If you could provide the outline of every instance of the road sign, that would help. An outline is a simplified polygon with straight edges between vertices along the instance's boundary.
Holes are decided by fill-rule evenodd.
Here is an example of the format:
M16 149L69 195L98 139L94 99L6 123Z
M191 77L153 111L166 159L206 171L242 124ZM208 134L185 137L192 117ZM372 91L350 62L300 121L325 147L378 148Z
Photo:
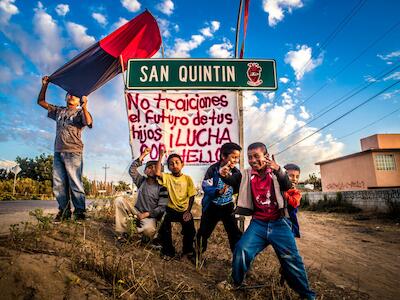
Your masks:
M165 90L169 89L178 90L186 89L187 90L213 90L217 89L230 90L277 90L276 69L276 64L274 60L249 59L131 59L128 63L126 88L134 90Z

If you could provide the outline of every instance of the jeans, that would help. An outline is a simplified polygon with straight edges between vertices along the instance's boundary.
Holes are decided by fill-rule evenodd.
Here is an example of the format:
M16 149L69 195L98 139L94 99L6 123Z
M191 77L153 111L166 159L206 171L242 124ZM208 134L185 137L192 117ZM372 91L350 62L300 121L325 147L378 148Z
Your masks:
M291 230L290 221L284 217L277 220L266 222L255 219L252 220L249 226L236 246L233 257L232 268L232 277L235 284L239 285L243 282L245 275L256 255L271 244L275 251L280 262L283 271L283 275L290 287L300 295L300 297L308 299L315 299L315 293L310 289L306 272L302 259L298 252L294 236Z
M228 204L221 206L211 202L206 210L202 215L201 220L200 227L197 233L197 243L199 247L201 247L202 252L206 252L208 238L210 237L218 222L222 221L226 232L227 232L229 242L231 250L233 253L236 243L241 239L242 233L238 227L237 222L235 218L234 211L234 205L232 202Z
M187 222L183 220L183 216L184 212L179 212L171 208L167 207L165 217L160 229L160 240L162 247L162 254L170 256L175 256L175 249L173 245L172 240L171 222L179 222L182 227L183 241L183 245L182 254L189 254L194 253L193 242L194 242L195 233L196 234L193 217Z
M82 179L82 172L83 166L82 153L56 152L54 153L53 172L53 191L59 206L59 210L68 214L70 209L70 201L71 199L75 209L74 214L85 213L85 194Z

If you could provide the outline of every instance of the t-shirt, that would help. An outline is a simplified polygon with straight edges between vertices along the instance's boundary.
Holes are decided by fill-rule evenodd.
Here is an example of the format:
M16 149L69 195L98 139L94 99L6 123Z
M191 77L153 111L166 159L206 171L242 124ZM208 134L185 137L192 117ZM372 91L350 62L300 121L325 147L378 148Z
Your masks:
M81 133L83 129L87 124L82 110L77 108L71 109L64 107L50 105L48 112L48 117L56 121L57 125L56 129L55 148L54 152L68 152L81 153L83 150L83 144L81 138ZM89 127L92 128L91 124Z
M251 187L254 207L254 211L253 218L264 221L276 220L280 218L281 215L279 211L279 207L276 198L272 179L271 174L267 173L262 175L255 171L251 171Z
M214 199L213 200L213 201L215 204L220 206L225 205L232 202L233 201L232 197L233 193L233 189L232 186L228 186L226 193L225 193L222 195L220 195ZM223 189L225 184L224 183L221 179L222 178L218 178L218 182L217 187L218 190L222 190Z
M190 176L184 174L178 177L168 173L162 173L162 177L158 179L159 183L167 188L169 196L169 201L167 206L175 210L180 212L184 212L188 207L189 202L189 198L196 195L197 193L192 180Z

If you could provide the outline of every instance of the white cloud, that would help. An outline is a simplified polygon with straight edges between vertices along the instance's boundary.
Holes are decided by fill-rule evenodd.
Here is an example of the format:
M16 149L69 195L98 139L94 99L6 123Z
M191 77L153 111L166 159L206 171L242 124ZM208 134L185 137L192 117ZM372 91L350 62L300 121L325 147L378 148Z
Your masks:
M58 4L55 9L56 13L60 16L65 16L70 10L69 5L67 4Z
M400 72L398 71L399 72L394 72L394 73L384 78L384 81L391 80L400 80Z
M268 99L271 103L275 98L276 93L274 92L261 92L261 93L263 97Z
M305 107L304 106L300 106L300 109L301 111L299 115L301 118L306 120L310 118L310 114L307 112Z
M204 36L200 35L192 35L190 40L189 41L185 41L185 40L179 38L175 39L174 49L167 49L166 53L168 57L177 58L186 58L190 57L190 56L189 52L194 49L200 46L203 41L205 40Z
M213 35L218 29L219 31L220 26L220 22L216 21L212 21L210 26L200 29L200 32L206 37L213 37Z
M99 24L104 26L105 25L108 23L107 19L104 15L100 13L95 12L93 13L92 14L93 19L95 19Z
M385 93L383 95L384 100L385 99L390 99L399 94L400 94L400 89L398 89L391 92Z
M129 11L132 12L136 12L140 10L141 6L141 4L136 0L121 0L121 4Z
M119 20L112 25L113 30L114 30L122 26L128 22L130 21L122 17L119 17Z
M86 33L87 29L85 26L76 23L70 22L68 22L66 26L67 28L68 33L73 41L74 45L80 49L85 49L90 46L95 42L95 37L91 36Z
M285 137L292 132L306 123L295 116L292 110L284 105L265 103L258 107L257 103L263 101L257 98L255 94L250 94L251 98L244 112L245 140L245 148L251 143L258 141L265 143L268 146ZM302 169L302 177L307 178L309 173L317 172L318 168L315 164L315 162L335 157L341 156L345 144L338 142L329 134L317 133L303 142L275 157L277 161L280 165L291 162L299 164ZM274 154L305 137L316 130L316 128L305 126L297 132L278 144L268 149L269 153Z
M387 64L393 64L393 60L398 60L396 59L400 58L400 50L398 50L385 55L380 54L376 55L383 60L386 61Z
M289 79L285 77L281 77L280 79L279 77L279 82L284 83L285 84L289 82Z
M169 0L164 0L163 2L158 4L156 7L157 9L168 16L172 14L174 9L174 5L173 1Z
M233 50L232 52L233 46L229 40L225 40L224 43L219 44L215 44L210 47L208 51L209 55L213 58L228 58L233 57Z
M171 34L169 30L170 22L168 20L160 18L157 19L157 20L160 30L162 36L166 38L168 38L172 35Z
M318 58L314 59L312 57L312 48L305 45L297 45L297 46L295 51L289 51L286 55L284 61L292 67L295 72L296 78L299 81L304 75L304 74L313 70L323 62L323 58L322 53Z
M253 106L258 103L259 100L254 91L244 91L243 94L243 107L246 108Z
M3 0L1 1L0 2L0 23L7 23L13 15L18 14L19 12L18 6L14 5L15 0Z
M293 9L300 8L303 6L302 0L263 0L263 7L264 11L268 13L268 20L269 26L273 27L274 26L279 22L283 20L285 11L286 12L291 13Z

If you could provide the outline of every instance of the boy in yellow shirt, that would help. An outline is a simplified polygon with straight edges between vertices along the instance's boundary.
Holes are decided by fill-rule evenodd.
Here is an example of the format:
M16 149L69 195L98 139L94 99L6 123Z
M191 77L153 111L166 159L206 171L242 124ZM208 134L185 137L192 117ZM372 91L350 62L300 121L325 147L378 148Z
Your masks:
M162 150L156 166L156 170L155 175L159 177L157 182L168 189L169 199L165 216L159 232L161 245L162 247L161 254L170 258L175 256L175 249L172 241L171 222L178 222L182 225L183 243L182 255L193 256L194 252L193 244L196 231L195 230L193 218L191 211L194 201L194 197L197 193L192 180L191 177L182 173L182 168L184 167L184 163L180 155L176 154L172 154L168 156L167 161L168 168L171 172L171 174L161 172L161 162L165 152Z

